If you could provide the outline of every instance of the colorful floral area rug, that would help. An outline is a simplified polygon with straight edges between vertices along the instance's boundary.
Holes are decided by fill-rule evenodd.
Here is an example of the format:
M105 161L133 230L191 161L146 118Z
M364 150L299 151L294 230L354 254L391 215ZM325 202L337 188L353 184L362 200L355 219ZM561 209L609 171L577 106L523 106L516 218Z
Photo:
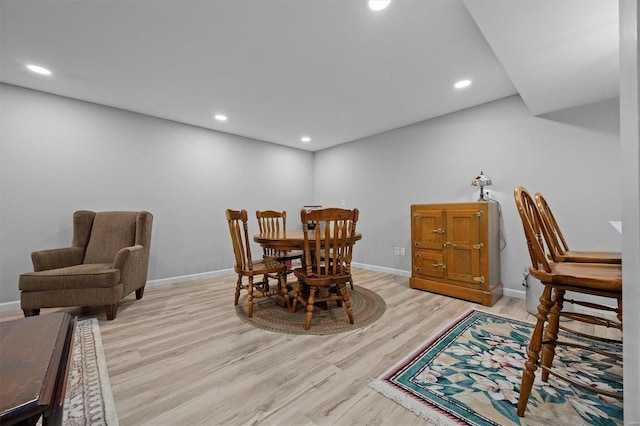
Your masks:
M473 310L447 327L413 353L370 384L372 388L436 425L468 424L473 425L580 425L585 424L606 425L623 424L623 405L618 400L579 389L551 376L547 383L541 381L539 368L524 418L519 418L516 413L520 384L526 358L526 350L533 328L532 324L492 314ZM622 386L622 363L579 348L557 347L553 368L560 367L563 374L600 388L620 390ZM622 346L603 344L571 334L560 332L562 340L602 347L621 354Z

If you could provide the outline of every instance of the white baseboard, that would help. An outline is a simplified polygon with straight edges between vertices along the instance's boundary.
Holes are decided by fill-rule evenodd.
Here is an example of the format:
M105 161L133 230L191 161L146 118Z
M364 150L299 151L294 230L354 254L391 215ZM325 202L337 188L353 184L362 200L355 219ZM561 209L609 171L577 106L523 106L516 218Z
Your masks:
M217 277L233 273L234 270L229 268L221 270L173 277L147 281L147 286L154 287L173 284L187 281ZM410 271L377 266L373 265L352 262L352 266L363 269L392 274L407 277L411 276ZM18 309L20 309L20 301L12 301L10 302L0 303L0 312ZM513 290L504 288L503 293L504 296L525 299L525 290Z
M407 277L411 277L411 272L409 271L376 266L375 265L371 265L352 262L353 266L368 270L370 270L392 274ZM503 288L503 295L509 297L521 299L525 299L527 293L523 290L516 290L505 288Z
M150 286L153 287L195 280L202 279L217 277L230 274L234 272L234 269L229 268L224 270L212 271L202 273L179 276L161 279L147 281L146 286Z
M374 271L387 273L401 276L410 277L411 273L410 271L395 269L373 265L352 262L351 265L362 269L370 270Z
M20 302L18 301L10 301L12 302L8 302L0 303L0 312L12 310L20 309Z
M503 296L504 296L521 299L525 299L526 297L526 291L522 290L516 290L505 288L503 286Z
M206 272L202 273L179 276L161 279L147 281L146 286L154 287L194 280L216 277L226 275L234 272L234 269L225 269L223 270ZM20 309L20 300L2 303L0 303L0 312L12 310Z

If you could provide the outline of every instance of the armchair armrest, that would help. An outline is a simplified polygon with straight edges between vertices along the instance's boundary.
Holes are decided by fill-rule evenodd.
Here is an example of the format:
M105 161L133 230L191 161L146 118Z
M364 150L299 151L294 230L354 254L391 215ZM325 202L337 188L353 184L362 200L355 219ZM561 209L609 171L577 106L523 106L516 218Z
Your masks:
M123 270L131 253L134 253L142 250L144 246L140 245L136 245L127 247L120 249L116 255L114 262L113 268Z
M84 248L80 247L69 247L65 248L43 250L32 252L31 256L34 269L35 272L60 268L81 264L84 257Z
M135 290L142 287L147 283L141 278L145 276L144 271L144 259L145 253L143 245L135 245L121 249L116 255L113 268L121 270L121 280L123 284L124 294L126 295Z

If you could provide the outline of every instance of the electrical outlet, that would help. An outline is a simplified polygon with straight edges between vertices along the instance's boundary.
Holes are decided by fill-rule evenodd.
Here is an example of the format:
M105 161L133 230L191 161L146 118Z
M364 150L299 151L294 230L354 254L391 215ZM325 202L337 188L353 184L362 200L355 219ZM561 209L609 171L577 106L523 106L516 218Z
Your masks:
M394 250L394 254L396 255L400 255L400 249L399 247L395 247Z
M490 190L485 189L484 191L484 195L486 199L492 199L492 194Z
M400 249L400 254L401 256L405 256L406 254L405 248L403 247L401 248Z

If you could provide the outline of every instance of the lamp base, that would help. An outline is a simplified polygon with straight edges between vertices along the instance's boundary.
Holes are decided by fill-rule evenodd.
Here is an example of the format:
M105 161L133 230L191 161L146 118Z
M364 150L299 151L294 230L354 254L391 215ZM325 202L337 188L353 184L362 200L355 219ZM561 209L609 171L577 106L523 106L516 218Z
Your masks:
M480 188L480 196L478 200L479 201L487 201L487 199L485 197L484 187L482 185Z

